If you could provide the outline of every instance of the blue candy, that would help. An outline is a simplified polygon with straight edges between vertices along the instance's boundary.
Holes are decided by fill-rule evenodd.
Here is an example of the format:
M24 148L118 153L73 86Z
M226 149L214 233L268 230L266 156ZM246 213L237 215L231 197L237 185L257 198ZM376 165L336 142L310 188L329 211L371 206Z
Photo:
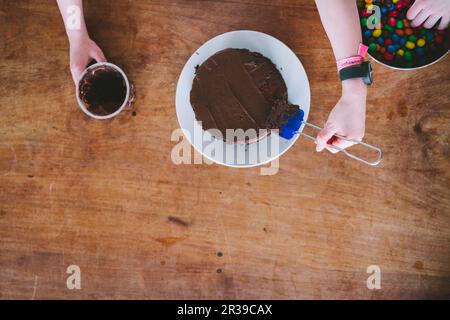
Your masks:
M388 45L387 48L388 52L392 53L395 52L395 46L393 45Z
M400 37L396 34L393 34L391 38L393 39L391 40L395 43L398 43L400 41Z
M377 41L382 47L384 44L384 39L381 37L380 36L377 40Z
M425 54L425 52L424 48L420 47L417 47L415 50L416 53L421 56Z

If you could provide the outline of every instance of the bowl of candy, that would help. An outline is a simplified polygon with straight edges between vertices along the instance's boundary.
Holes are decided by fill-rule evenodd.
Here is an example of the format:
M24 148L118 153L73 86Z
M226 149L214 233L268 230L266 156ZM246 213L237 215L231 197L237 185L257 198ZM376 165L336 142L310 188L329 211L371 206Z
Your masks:
M449 28L439 31L436 24L432 29L427 29L423 26L415 28L412 27L407 17L407 13L410 7L414 4L414 0L358 0L358 6L362 28L363 38L363 43L369 47L369 55L376 61L391 68L403 70L423 68L433 64L444 58L448 53L450 47Z

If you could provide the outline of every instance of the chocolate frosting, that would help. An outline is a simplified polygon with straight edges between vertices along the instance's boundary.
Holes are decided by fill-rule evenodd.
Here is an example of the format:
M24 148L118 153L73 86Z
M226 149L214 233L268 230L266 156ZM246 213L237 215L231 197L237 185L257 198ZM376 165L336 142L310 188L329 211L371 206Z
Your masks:
M299 111L299 107L288 103L287 87L280 73L271 60L258 53L243 49L226 49L213 55L201 65L197 67L196 74L190 96L192 106L198 121L202 121L203 130L220 129L225 140L226 136L226 129L241 129L245 130L252 129L277 129L288 121L291 116L296 115Z

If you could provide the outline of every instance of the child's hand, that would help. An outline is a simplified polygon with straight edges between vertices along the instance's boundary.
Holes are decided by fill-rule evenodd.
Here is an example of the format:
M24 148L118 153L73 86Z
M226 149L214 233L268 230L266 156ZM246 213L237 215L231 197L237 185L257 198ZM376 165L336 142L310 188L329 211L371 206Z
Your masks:
M450 20L450 0L416 0L407 13L407 19L412 20L411 27L417 27L423 24L425 28L431 28L441 19L438 29L442 30L448 27Z
M86 68L93 59L99 62L106 62L106 59L101 49L97 45L94 41L93 41L86 35L78 38L74 38L70 39L70 67L73 79L76 85L80 79L81 75Z
M365 132L365 121L366 105L367 87L360 78L342 81L343 91L342 96L330 114L327 122L324 128L317 137L317 152L321 152L326 148L332 153L340 152L329 146L328 142L333 145L343 149L350 147L353 143L334 137L335 134L356 140L362 140Z

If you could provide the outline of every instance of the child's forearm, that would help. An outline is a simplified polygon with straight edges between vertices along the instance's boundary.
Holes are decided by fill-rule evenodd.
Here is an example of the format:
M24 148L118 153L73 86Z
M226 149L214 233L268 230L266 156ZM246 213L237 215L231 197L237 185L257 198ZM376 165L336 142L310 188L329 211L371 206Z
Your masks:
M342 82L342 96L330 114L324 128L319 134L317 138L317 151L321 151L326 148L333 153L337 152L328 144L344 149L354 144L342 139L337 138L330 143L330 139L337 133L352 139L361 140L364 135L365 129L366 98L367 94L367 87L361 79L350 79ZM362 41L361 30L356 2L356 0L316 0L317 5L323 25L332 45L336 60L344 59L358 54L359 45Z
M65 28L70 42L72 42L88 35L83 12L83 0L57 0L58 5L62 16L64 21Z
M83 4L82 0L57 0L57 2L63 18L65 27L70 43L70 67L73 79L76 85L79 81L82 73L92 60L99 62L105 62L107 61L100 47L89 37L86 26L83 11Z
M336 60L347 58L356 55L358 52L359 46L362 41L362 36L357 5L355 0L315 0L320 14L323 25L331 43ZM353 94L366 95L367 88L362 81L350 81L348 80L343 82L342 90L344 94Z
M357 54L359 45L362 41L361 29L360 25L356 0L315 0L320 14L323 25L332 45L336 60L343 59Z

